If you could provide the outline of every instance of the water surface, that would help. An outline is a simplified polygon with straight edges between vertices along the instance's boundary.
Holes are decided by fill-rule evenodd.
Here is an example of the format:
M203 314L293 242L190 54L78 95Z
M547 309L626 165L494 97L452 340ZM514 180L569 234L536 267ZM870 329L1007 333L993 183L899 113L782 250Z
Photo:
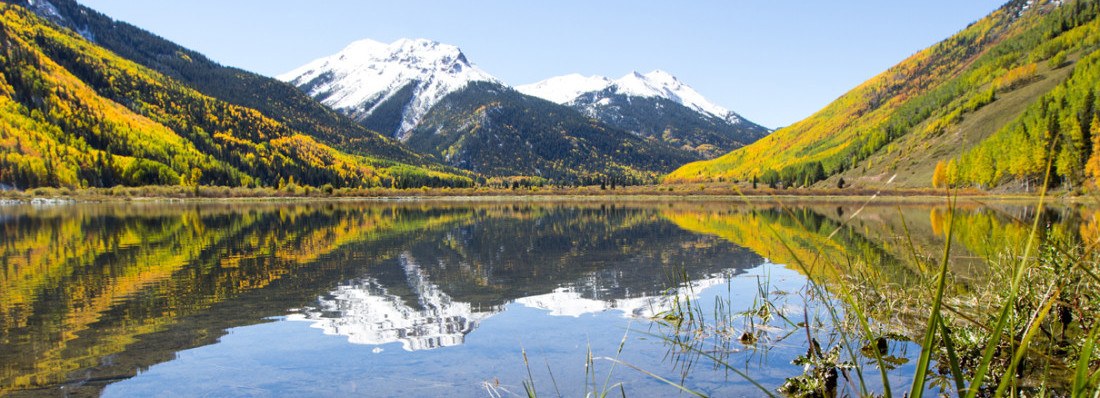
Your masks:
M710 318L729 317L727 335L751 329L769 344L744 345L715 331L699 338L712 351L771 390L802 370L789 362L807 350L807 339L779 319L760 326L739 312L757 307L765 295L791 318L821 320L822 312L807 286L807 275L824 284L842 282L848 273L872 271L878 278L902 286L926 273L919 259L942 251L945 208L939 206L834 204L786 206L726 203L421 203L227 204L142 204L0 207L0 393L13 395L196 396L463 396L524 395L523 381L532 379L539 394L573 396L620 383L629 396L669 396L678 391L632 366L713 395L757 395L760 391L737 375L671 347L669 322L654 322L675 306L691 303ZM983 277L993 244L1020 234L1028 206L970 206L960 208L960 244L952 267L962 280ZM1044 215L1062 233L1089 234L1096 230L1090 212L1061 208ZM859 269L815 268L814 257L858 255ZM889 348L901 358L917 351L912 344L896 340ZM899 390L911 372L903 365L891 373ZM891 320L904 332L906 321Z

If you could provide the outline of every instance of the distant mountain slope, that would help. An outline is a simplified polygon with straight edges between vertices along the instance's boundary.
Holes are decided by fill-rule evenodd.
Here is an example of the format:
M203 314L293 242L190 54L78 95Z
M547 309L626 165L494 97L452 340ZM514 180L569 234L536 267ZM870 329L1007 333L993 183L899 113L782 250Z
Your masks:
M178 45L127 23L114 20L73 0L0 0L4 2L31 8L41 15L62 26L72 29L99 45L123 57L182 82L207 95L231 103L255 109L293 129L314 137L339 148L354 153L408 163L428 165L431 161L386 138L323 106L290 85L271 78L235 68L219 65L201 54Z
M781 181L786 185L802 186L829 178L822 184L833 185L842 177L846 182L864 185L931 186L939 168L938 183L987 187L1018 181L1035 182L1037 164L1045 164L1051 153L1064 159L1076 158L1066 148L1077 148L1079 164L1065 160L1054 172L1067 182L1080 181L1091 147L1087 125L1099 107L1085 106L1087 93L1072 106L1057 106L1058 111L1050 112L1057 86L1085 87L1077 92L1096 92L1089 79L1069 80L1069 72L1091 57L1100 42L1096 0L1066 1L1014 1L1009 3L950 38L916 54L896 66L857 87L811 117L780 130L751 145L713 160L688 164L665 177L668 182L763 179ZM1059 140L1063 144L1052 151L1031 150L1027 160L1010 167L1004 160L1026 148L1050 147ZM989 137L1011 135L1010 131L1021 131L1012 147L993 143ZM1034 108L1043 109L1048 123L1025 122ZM1005 152L990 152L991 147L1005 148ZM958 165L969 161L966 172ZM959 175L977 173L980 177Z
M588 77L569 75L548 79L537 83L516 87L519 91L569 106L612 126L646 137L655 138L680 148L698 153L705 158L711 158L756 141L769 133L768 129L748 121L739 115L713 103L669 73L658 70L645 74L634 72L616 80L598 76Z
M277 77L297 86L319 101L352 117L359 122L405 141L409 133L431 108L448 94L462 89L471 82L498 82L495 78L469 62L458 47L422 39L401 39L389 45L366 39L354 42L336 54L316 60Z
M657 140L638 136L593 120L570 108L520 93L506 86L489 82L476 82L443 98L423 119L409 135L407 143L416 150L437 155L449 165L492 176L524 175L540 177L560 182L593 184L610 179L621 184L655 183L657 176L698 157L691 152L675 148Z
M96 45L67 29L61 29L22 7L0 3L0 125L0 182L23 187L47 186L186 185L274 186L293 181L319 186L327 183L336 186L372 186L469 185L471 179L341 152L255 110L220 101Z

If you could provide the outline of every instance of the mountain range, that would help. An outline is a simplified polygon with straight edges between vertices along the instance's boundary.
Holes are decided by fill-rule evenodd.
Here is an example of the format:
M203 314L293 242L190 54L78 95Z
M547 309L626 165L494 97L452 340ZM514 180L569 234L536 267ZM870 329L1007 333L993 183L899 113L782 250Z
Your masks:
M367 40L356 41L337 53L316 60L277 77L296 86L319 101L374 130L390 135L420 153L433 155L446 164L489 176L521 175L587 184L608 176L627 183L655 182L658 175L688 161L713 157L761 138L770 131L712 103L667 72L657 71L644 75L633 73L615 83L605 78L587 78L580 86L569 85L557 78L539 83L511 88L470 61L458 47L423 39L404 39L388 44ZM572 93L568 100L560 94L562 90Z
M571 109L520 94L469 62L457 47L420 39L384 44L368 40L352 43L345 51L302 67L294 80L302 87L216 63L198 53L69 0L4 0L15 14L26 8L36 16L21 15L15 24L68 37L50 43L26 39L20 51L39 52L61 69L38 71L43 75L69 75L62 82L83 86L82 96L97 97L99 102L118 104L134 116L152 118L152 127L120 129L127 122L94 112L81 97L35 102L34 81L13 87L14 118L23 119L37 110L47 116L44 124L10 123L21 126L4 135L16 143L4 147L0 161L0 182L17 187L52 186L82 187L155 184L280 186L286 182L353 187L463 186L488 178L532 177L543 182L588 184L613 180L621 184L650 183L682 163L703 158L694 152L593 120ZM224 108L203 115L195 109L177 110L171 106L192 102ZM13 82L25 77L11 63L3 73ZM74 126L65 117L83 117L97 122ZM118 86L134 81L158 81L162 85ZM86 61L98 57L105 65Z

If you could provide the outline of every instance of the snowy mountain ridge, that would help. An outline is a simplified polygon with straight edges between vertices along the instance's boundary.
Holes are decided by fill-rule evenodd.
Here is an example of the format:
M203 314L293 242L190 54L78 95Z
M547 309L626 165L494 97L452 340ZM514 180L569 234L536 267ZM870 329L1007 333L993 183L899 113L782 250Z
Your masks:
M315 60L305 65L276 77L298 87L324 104L376 129L404 141L408 140L410 133L430 110L444 97L466 87L472 82L489 82L505 86L503 82L471 63L458 47L425 39L401 39L388 44L366 39L354 42L335 54ZM555 77L531 84L516 86L516 91L564 105L571 105L583 96L620 96L668 99L705 116L715 117L734 125L743 121L738 115L710 101L668 72L655 70L645 74L632 72L617 80L601 76L587 76L572 74ZM597 112L594 108L586 111L590 114Z
M516 86L517 90L525 94L535 96L568 106L583 95L603 95L605 91L610 95L619 95L649 98L661 98L670 100L685 106L699 113L723 119L735 124L741 121L740 117L728 110L712 102L668 72L661 70L655 70L645 74L634 71L615 81L601 76L584 77L578 74L555 77L531 84Z
M610 86L614 83L611 79L601 76L592 76L588 77L576 73L550 78L539 82L515 87L518 92L545 99L559 104L566 105L584 93L600 91Z
M399 139L407 139L406 135L432 107L448 94L466 87L470 82L483 81L499 83L496 78L469 62L458 47L424 39L403 39L387 44L367 39L354 42L336 54L315 60L303 66L276 77L301 88L326 105L361 119L369 117L396 94L412 89L411 95L401 107L402 111L399 129L391 132Z

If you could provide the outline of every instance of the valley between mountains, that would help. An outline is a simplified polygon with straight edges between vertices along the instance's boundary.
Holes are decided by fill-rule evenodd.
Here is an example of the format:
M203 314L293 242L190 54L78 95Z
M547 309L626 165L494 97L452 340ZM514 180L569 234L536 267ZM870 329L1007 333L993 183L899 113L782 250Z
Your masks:
M404 39L389 43L365 39L348 44L344 49L273 78L219 64L199 53L70 0L4 0L0 6L0 191L19 191L47 187L71 189L152 186L199 187L373 189L698 184L759 192L780 190L965 188L980 192L1033 192L1043 185L1074 193L1094 192L1100 179L1100 5L1094 0L1056 1L1012 1L942 41L903 60L801 121L774 131L709 100L670 71L627 71L619 78L570 74L512 87L475 63L457 46L424 39Z

